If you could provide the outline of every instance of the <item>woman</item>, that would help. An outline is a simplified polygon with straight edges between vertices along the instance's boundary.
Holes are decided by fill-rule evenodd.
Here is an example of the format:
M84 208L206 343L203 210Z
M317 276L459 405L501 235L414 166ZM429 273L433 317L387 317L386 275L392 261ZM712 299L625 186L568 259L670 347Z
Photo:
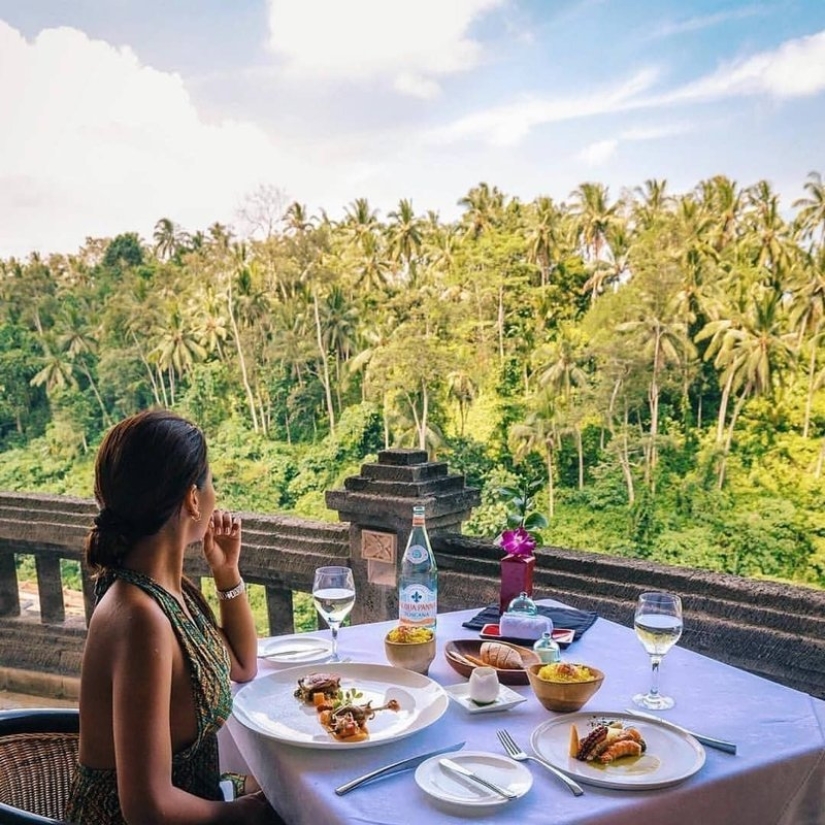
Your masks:
M215 508L215 495L202 431L170 411L157 410L140 413L117 424L105 436L95 465L95 496L101 509L86 540L86 562L95 573L97 602L89 627L81 673L79 761L66 818L82 825L185 823L280 823L252 778L234 777L237 792L252 791L231 802L222 802L216 733L231 711L230 680L248 681L257 674L257 635L239 571L241 520ZM219 624L196 587L182 575L185 547L200 541L220 598Z

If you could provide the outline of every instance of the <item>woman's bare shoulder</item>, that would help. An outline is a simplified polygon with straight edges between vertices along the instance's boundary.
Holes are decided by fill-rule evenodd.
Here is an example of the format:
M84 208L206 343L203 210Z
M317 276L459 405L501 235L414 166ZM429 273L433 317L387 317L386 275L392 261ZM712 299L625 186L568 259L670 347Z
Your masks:
M112 638L122 641L126 638L138 643L159 637L172 639L173 632L167 617L161 608L151 596L138 588L115 581L94 610L89 626L89 635L101 639Z

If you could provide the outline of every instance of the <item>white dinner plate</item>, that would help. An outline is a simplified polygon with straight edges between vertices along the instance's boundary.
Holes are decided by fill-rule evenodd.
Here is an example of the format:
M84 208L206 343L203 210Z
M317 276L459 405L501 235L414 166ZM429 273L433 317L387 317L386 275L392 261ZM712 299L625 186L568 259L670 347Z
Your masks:
M240 722L252 730L269 737L299 747L329 749L349 749L370 747L408 736L431 725L441 717L449 705L447 694L441 686L426 676L402 668L362 663L328 663L322 666L303 665L275 672L252 681L240 689L234 698L233 713ZM316 709L294 697L299 678L314 672L321 672L339 675L343 691L356 689L363 695L356 700L359 704L371 701L376 708L394 698L401 705L398 711L380 711L367 723L369 734L367 739L355 742L337 741L321 726Z
M260 639L258 643L258 656L276 664L287 664L292 666L317 662L327 659L331 654L332 646L330 640L315 636L307 635L281 636Z
M499 685L499 692L495 701L489 704L481 705L476 704L470 697L470 684L466 682L444 687L448 695L468 712L474 714L494 712L508 710L526 701L526 697L520 695L503 684Z
M536 728L531 735L531 743L536 753L556 767L583 783L614 789L646 790L666 787L683 781L697 772L705 762L705 750L694 737L669 725L640 719L622 712L580 712L567 714L544 723ZM619 760L614 764L603 765L579 761L569 755L570 727L574 723L581 738L592 730L592 724L601 720L614 720L638 729L646 743L646 751L640 758Z
M466 778L449 771L439 764L442 755L433 757L419 765L415 772L415 781L423 791L433 798L458 806L477 808L507 804L507 799ZM532 774L526 767L504 756L480 751L462 751L448 755L450 760L521 797L528 792L532 785Z

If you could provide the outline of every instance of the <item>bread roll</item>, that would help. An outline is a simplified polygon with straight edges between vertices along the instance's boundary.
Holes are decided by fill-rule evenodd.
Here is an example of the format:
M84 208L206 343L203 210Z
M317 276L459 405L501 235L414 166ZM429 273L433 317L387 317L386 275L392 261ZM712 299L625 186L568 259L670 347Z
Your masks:
M497 642L486 642L481 645L480 652L480 658L490 666L501 669L522 669L523 665L521 657L518 652L511 647Z

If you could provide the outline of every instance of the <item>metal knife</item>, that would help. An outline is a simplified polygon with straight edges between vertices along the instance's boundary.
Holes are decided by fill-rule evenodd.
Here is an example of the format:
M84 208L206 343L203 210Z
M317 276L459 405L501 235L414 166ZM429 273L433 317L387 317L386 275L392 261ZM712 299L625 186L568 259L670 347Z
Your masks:
M627 707L626 712L633 716L658 722L668 725L694 737L698 741L707 746L734 755L737 753L737 745L731 742L714 738L700 734L674 723L669 720L644 712L628 708Z
M306 657L324 652L330 652L330 648L326 646L317 646L313 647L306 647L284 650L277 650L270 653L259 654L258 658L266 659L291 658Z
M455 762L449 759L445 758L439 760L439 764L448 770L479 784L506 799L509 801L517 798L517 794L490 781L480 776L474 772Z
M453 745L401 760L372 771L346 783L336 788L335 793L340 796L345 794L365 783L377 778L416 767L431 757L459 750L466 744L462 741Z

